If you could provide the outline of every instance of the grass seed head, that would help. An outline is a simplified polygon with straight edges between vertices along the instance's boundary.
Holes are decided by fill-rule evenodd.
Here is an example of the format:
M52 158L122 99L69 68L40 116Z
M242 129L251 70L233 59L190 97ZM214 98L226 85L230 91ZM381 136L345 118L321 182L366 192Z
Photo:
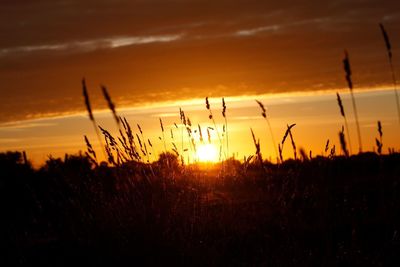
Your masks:
M94 117L92 111L90 102L89 97L87 90L86 81L85 83L85 78L83 78L82 81L83 94L84 98L85 105L87 109L89 117L91 121L94 121Z
M258 104L260 107L262 111L261 115L265 118L266 118L266 109L262 102L261 102L257 100L255 100Z
M345 114L343 104L340 96L339 93L336 93L337 97L337 101L339 106L341 115L344 117L345 117Z
M379 25L382 32L386 47L388 54L389 60L392 60L392 56L391 45L388 34L387 33L382 23L379 24Z
M222 106L223 110L222 108L222 114L225 119L226 117L226 104L224 98L222 98Z
M349 89L351 90L353 89L353 85L351 77L351 70L349 58L348 53L345 49L344 54L343 65L345 73L345 77L348 84Z

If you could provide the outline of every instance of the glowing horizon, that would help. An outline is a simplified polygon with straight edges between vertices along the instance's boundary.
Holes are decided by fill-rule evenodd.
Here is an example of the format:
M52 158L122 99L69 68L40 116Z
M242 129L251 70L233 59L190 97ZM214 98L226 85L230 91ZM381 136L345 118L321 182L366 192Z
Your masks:
M220 102L222 97L231 102L252 101L259 98L262 99L268 98L270 100L295 97L297 96L301 97L336 94L336 92L345 95L349 95L350 93L349 89L345 87L327 89L295 91L288 91L272 93L268 93L253 95L248 94L240 95L213 97L208 97L210 102L215 104ZM126 103L122 105L118 102L116 102L118 112L129 112L133 111L144 112L147 110L160 108L196 105L203 105L205 96L203 97L182 99L174 101L173 100L154 102L144 102L140 104L134 103L130 105ZM87 111L82 103L82 108L78 111L67 111L59 113L58 112L42 113L44 114L39 113L28 115L25 119L0 122L0 127L5 127L15 125L20 123L24 124L31 121L36 122L42 120L60 119L77 116L87 116ZM384 86L372 87L368 86L359 88L354 88L353 91L361 93L366 92L389 91L393 91L393 85L388 84ZM93 114L101 116L110 112L109 108L105 105L105 101L104 99L101 108L92 108ZM159 114L158 117L176 116L172 113L166 113L164 114Z
M255 153L254 145L251 139L250 126L261 141L261 151L265 159L275 162L275 155L266 124L261 115L261 111L254 99L262 101L267 108L267 115L271 123L274 134L279 142L286 129L286 124L296 123L293 133L298 146L312 151L313 155L326 155L324 148L327 139L330 139L331 145L336 145L336 153L340 155L340 144L338 140L338 133L343 123L336 100L336 91L331 90L314 94L306 92L288 93L276 95L253 96L226 98L230 154L240 160ZM60 117L46 118L3 124L0 128L0 144L4 151L9 150L27 151L29 159L33 160L35 166L41 165L49 154L60 158L66 153L74 154L86 150L83 135L87 135L98 154L102 158L100 148L91 123L86 113L81 113ZM117 102L117 111L119 115L127 118L136 133L136 124L140 124L145 136L145 140L150 139L154 146L154 151L150 157L150 161L157 160L159 154L165 151L160 139L161 133L158 121L161 116L164 122L167 150L172 152L172 141L169 131L173 131L176 146L180 155L185 148L188 152L191 146L183 126L179 121L179 107L183 109L192 122L194 130L199 123L203 130L204 144L208 144L206 128L214 126L208 117L204 99L196 99L185 102L179 102L179 106L175 106L170 103L164 106L139 108L118 108ZM375 146L374 141L377 135L376 124L377 120L382 120L384 135L384 151L391 147L399 150L400 144L397 138L398 129L393 90L389 89L376 89L372 90L355 90L356 100L359 107L364 143L364 151L373 151ZM350 126L350 133L353 145L353 152L357 151L356 146L357 142L348 90L340 92L344 103ZM93 112L98 123L115 135L117 130L109 110ZM223 132L223 119L221 113L221 98L210 98L210 103L220 134ZM215 131L210 131L212 146L217 149L220 145ZM184 158L186 162L195 162L196 155L184 152ZM286 145L283 152L285 159L293 156L290 146ZM198 133L194 133L195 142L201 146ZM175 122L179 128L175 128ZM215 161L215 155L211 161Z
M136 124L140 124L144 131L143 141L150 141L154 146L148 160L155 161L160 152L174 148L190 163L201 156L193 152L195 144L200 146L198 132L187 138L177 110L181 107L193 122L193 128L198 125L210 131L210 142L225 158L233 156L237 159L256 153L250 128L259 140L264 159L276 161L275 149L288 124L296 123L293 133L297 146L316 154L323 154L327 138L339 149L338 134L344 122L338 111L335 92L341 93L346 112L354 153L357 138L355 134L353 111L343 69L343 50L348 51L365 152L376 149L377 120L382 121L384 152L389 148L399 148L396 105L392 88L398 75L397 61L400 54L400 17L398 1L388 0L378 8L373 0L359 1L354 0L327 2L322 5L303 0L292 2L251 1L239 0L229 4L225 1L136 1L122 0L80 1L76 0L56 1L44 0L39 2L3 1L0 5L0 26L4 37L0 45L0 99L0 151L15 150L26 150L36 166L44 162L49 154L57 157L86 150L82 135L87 135L97 151L101 151L96 134L86 112L82 97L81 79L85 79L91 107L98 124L115 136L118 130L107 107L100 86L107 87L119 115L126 117L136 131ZM271 129L264 120L254 99L262 101L266 107ZM165 129L165 146L160 140L159 118L163 118ZM215 121L211 122L204 101L205 96L209 98ZM221 100L223 96L227 105L227 126L221 114ZM290 146L284 146L284 158L291 157ZM229 137L229 149L225 147L226 133ZM169 135L171 130L179 140L173 140ZM271 141L271 131L277 140Z

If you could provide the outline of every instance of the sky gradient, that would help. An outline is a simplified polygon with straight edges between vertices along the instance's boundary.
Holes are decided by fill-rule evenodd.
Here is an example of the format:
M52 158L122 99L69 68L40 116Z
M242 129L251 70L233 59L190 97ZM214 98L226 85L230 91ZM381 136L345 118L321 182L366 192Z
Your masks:
M353 69L355 87L372 87L390 84L391 79L384 45L378 25L382 21L385 25L392 40L394 56L396 60L400 39L400 10L398 1L331 1L327 2L313 1L233 1L120 1L41 0L37 1L2 1L0 12L0 96L3 102L0 108L0 122L5 122L82 111L80 79L86 77L95 109L104 107L99 88L100 83L108 86L113 97L120 106L138 106L159 101L196 98L262 94L275 92L345 88L341 62L344 48L348 49Z
M308 154L311 149L313 155L328 155L325 151L326 141L330 139L329 150L335 145L337 154L341 154L338 134L344 124L336 99L336 91L321 91L258 96L258 100L264 102L276 142L281 142L288 124L297 123L292 131L297 147L305 149ZM87 135L101 159L101 149L86 111L80 114L50 118L44 118L20 122L8 123L0 127L0 147L5 150L13 150L26 151L29 159L38 167L50 156L62 157L67 153L73 154L79 151L83 152L87 149L82 135ZM184 101L176 103L165 104L157 107L117 109L120 116L126 117L135 133L140 134L136 124L140 125L146 140L150 139L154 149L150 160L156 160L165 147L159 137L163 137L158 118L163 120L167 150L172 151L172 141L176 144L180 154L182 146L182 126L179 122L179 106L183 109L192 122L194 130L200 123L204 140L204 144L208 144L206 128L214 126L208 115L204 99L195 99L189 102ZM261 144L261 151L264 159L276 160L270 134L259 107L252 97L226 98L230 154L234 154L237 160L256 153L250 130L251 127ZM355 93L359 113L362 139L364 151L376 151L375 137L378 137L377 120L381 120L383 131L383 152L387 154L389 148L399 149L400 145L398 135L400 128L397 118L393 90L362 90ZM348 122L353 154L358 152L358 144L349 91L340 91ZM116 136L117 128L109 110L94 112L97 123ZM212 98L210 102L219 132L222 133L223 123L221 98ZM287 141L283 151L284 158L293 158L293 152L289 141ZM218 149L219 142L215 131L211 131L211 144ZM190 149L186 130L183 130L183 148ZM198 133L194 134L197 146L201 145ZM193 155L189 152L185 153L185 161L188 155L193 161ZM174 140L169 136L172 129L174 136ZM178 125L178 130L173 123Z
M100 85L106 85L118 109L134 124L139 123L149 130L149 137L158 139L158 118L168 114L165 119L168 126L177 121L178 106L187 109L198 123L207 125L207 114L203 103L206 96L213 98L219 107L221 97L225 97L229 105L232 135L243 141L241 147L232 145L232 152L240 153L239 157L253 153L249 127L253 127L262 140L266 158L272 157L262 119L254 99L262 99L270 110L269 114L275 135L279 140L288 123L297 123L295 130L301 145L318 154L328 138L337 142L337 135L343 123L337 108L335 92L339 91L348 98L342 63L344 48L349 52L355 90L360 98L360 115L366 150L373 150L377 119L382 121L385 132L385 147L399 147L396 137L398 133L391 75L384 42L378 24L384 24L391 40L396 76L400 50L400 3L394 0L386 1L359 0L313 1L240 1L92 0L45 0L13 1L5 0L0 3L0 114L0 150L27 150L36 162L43 162L49 154L59 155L84 150L83 133L95 140L85 109L82 95L81 78L86 78L92 106L103 126L113 127L100 89ZM351 131L353 150L357 148L355 131ZM346 101L351 123L352 110Z

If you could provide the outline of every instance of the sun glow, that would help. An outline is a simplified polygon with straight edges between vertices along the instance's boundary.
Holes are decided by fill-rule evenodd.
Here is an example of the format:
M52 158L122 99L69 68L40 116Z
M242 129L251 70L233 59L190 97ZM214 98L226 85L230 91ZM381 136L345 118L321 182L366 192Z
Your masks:
M216 147L214 145L210 144L201 144L197 149L197 156L199 161L202 162L217 162L218 160L218 151Z

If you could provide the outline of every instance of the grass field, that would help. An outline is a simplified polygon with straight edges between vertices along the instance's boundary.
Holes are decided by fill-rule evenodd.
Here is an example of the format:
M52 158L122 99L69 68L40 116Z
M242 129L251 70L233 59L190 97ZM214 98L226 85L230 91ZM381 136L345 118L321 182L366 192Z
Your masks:
M271 140L269 150L275 152L270 161L263 158L260 138L251 126L239 140L231 140L229 106L222 97L220 110L206 96L205 105L209 123L205 126L190 119L185 111L179 108L179 122L167 125L159 116L159 139L163 149L157 160L152 141L139 124L131 125L125 117L120 116L106 86L100 87L118 131L112 133L99 123L93 113L85 78L82 82L84 104L95 133L97 147L85 134L86 152L59 158L50 157L40 168L33 168L25 152L0 152L0 211L0 262L1 266L18 265L31 265L70 266L74 265L203 266L400 266L400 155L398 148L386 147L381 120L374 121L373 127L366 128L375 132L373 152L368 152L363 146L350 65L349 55L346 51L342 63L350 94L357 140L350 141L348 111L337 92L338 115L342 116L344 124L336 127L340 143L327 139L323 153L307 150L296 145L295 123L287 124L282 137L275 136L267 109L261 101L255 100L266 128L264 132ZM384 27L380 25L387 49L394 90L397 113L400 122L400 110L395 73L392 62L391 45ZM240 160L236 159L231 146L233 142L249 142L254 144L254 153Z
M264 162L262 166L258 160L247 163L231 160L207 166L189 165L182 166L174 154L163 154L158 161L150 164L128 162L112 168L103 164L95 168L88 158L82 155L67 156L63 159L50 158L42 168L33 170L21 152L0 153L0 166L2 173L0 188L2 217L0 225L3 267L9 264L42 264L49 265L96 264L161 265L230 266L253 265L285 266L393 266L400 263L400 163L400 154L381 155L365 153L349 157L338 156L286 161L278 165Z

